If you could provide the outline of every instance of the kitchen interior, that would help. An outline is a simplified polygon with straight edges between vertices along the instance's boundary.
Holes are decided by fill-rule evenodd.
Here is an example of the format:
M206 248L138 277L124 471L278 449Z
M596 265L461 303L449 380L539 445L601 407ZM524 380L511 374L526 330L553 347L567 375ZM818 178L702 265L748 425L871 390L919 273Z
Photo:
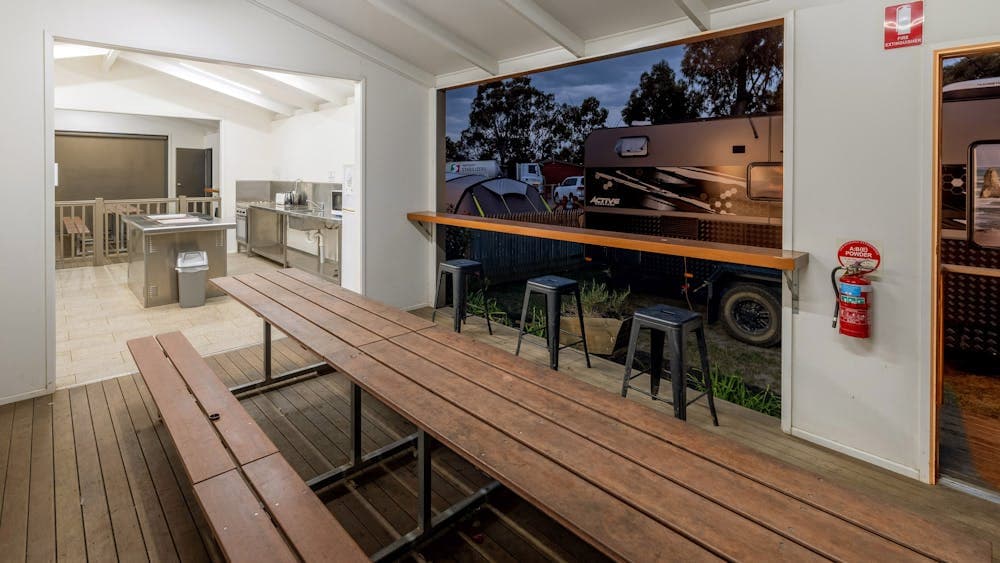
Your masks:
M342 258L344 196L353 197L352 169L359 156L357 82L190 60L58 41L54 46L55 180L57 388L135 371L124 342L138 335L180 329L204 355L256 344L261 338L261 321L212 287L208 278L292 267L310 271L339 284Z

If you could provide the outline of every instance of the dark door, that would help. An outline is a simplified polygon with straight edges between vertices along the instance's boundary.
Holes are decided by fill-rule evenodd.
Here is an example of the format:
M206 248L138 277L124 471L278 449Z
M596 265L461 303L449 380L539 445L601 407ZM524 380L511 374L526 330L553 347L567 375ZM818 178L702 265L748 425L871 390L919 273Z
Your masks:
M176 196L206 197L205 188L212 188L211 165L211 149L176 148Z

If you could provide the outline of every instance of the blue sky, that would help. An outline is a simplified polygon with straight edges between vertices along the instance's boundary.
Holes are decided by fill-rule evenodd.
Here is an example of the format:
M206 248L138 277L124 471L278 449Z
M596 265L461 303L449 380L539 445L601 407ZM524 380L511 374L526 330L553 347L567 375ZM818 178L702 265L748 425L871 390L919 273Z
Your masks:
M533 85L543 91L554 94L557 103L580 104L585 97L592 96L597 97L609 112L606 127L625 126L621 119L621 112L633 90L637 87L641 74L663 59L680 75L680 63L684 53L684 45L670 47L530 74ZM448 90L446 94L446 134L456 141L467 126L470 106L476 92L476 86Z

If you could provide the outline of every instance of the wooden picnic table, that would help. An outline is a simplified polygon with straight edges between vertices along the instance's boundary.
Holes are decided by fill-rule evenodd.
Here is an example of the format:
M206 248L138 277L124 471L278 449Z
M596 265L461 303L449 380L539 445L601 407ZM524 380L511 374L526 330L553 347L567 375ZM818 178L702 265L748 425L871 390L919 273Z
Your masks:
M362 389L412 422L418 429L418 473L423 472L420 498L430 498L428 439L435 439L616 560L931 560L986 561L992 556L990 543L949 530L896 507L877 502L733 442L462 335L438 328L431 322L356 294L305 272L291 269L213 279L214 284L317 355L349 379L358 400ZM403 540L414 541L444 522L451 512L432 518L426 500L419 509L421 527L381 553L399 554Z

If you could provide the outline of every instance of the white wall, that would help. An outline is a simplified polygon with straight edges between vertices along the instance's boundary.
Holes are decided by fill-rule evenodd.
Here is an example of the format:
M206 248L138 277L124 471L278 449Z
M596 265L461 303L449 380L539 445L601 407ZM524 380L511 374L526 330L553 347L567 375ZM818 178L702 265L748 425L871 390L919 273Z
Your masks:
M343 166L353 162L356 148L354 129L356 105L351 104L298 115L274 121L271 126L272 168L272 179L292 180L299 178L314 182L339 182L342 178Z
M97 111L90 111L59 109L57 88L57 108L54 115L55 130L168 136L167 182L168 192L166 197L174 197L176 193L176 148L212 148L210 143L211 138L218 138L218 123L199 122L188 119L147 115L135 115ZM213 182L218 174L218 167L213 167Z
M5 155L0 191L5 201L18 200L18 210L0 223L0 254L20 257L17 276L8 269L0 280L0 355L5 360L0 376L0 403L42 392L54 382L54 267L51 206L52 144L49 133L54 127L45 106L51 104L51 62L46 71L46 36L313 74L366 81L364 146L369 153L358 176L371 182L364 194L379 203L359 208L369 214L351 221L354 227L399 233L400 237L365 236L365 254L357 264L345 264L345 282L356 281L354 288L396 305L413 305L427 302L431 243L420 237L405 218L405 211L427 207L432 192L426 146L431 121L427 101L430 89L357 54L316 24L304 27L261 7L261 3L241 0L214 0L180 5L169 0L98 0L82 3L66 0L6 3L0 25L0 75L17 78L4 82L4 126L0 131L0 153ZM240 149L230 138L243 126L221 124L223 151ZM413 272L413 282L395 287L381 278L399 271ZM405 197L388 195L399 186L413 187ZM406 118L402 127L391 122L402 115ZM249 144L241 145L251 156L256 149ZM292 5L269 1L294 10ZM223 165L223 177L231 177Z

